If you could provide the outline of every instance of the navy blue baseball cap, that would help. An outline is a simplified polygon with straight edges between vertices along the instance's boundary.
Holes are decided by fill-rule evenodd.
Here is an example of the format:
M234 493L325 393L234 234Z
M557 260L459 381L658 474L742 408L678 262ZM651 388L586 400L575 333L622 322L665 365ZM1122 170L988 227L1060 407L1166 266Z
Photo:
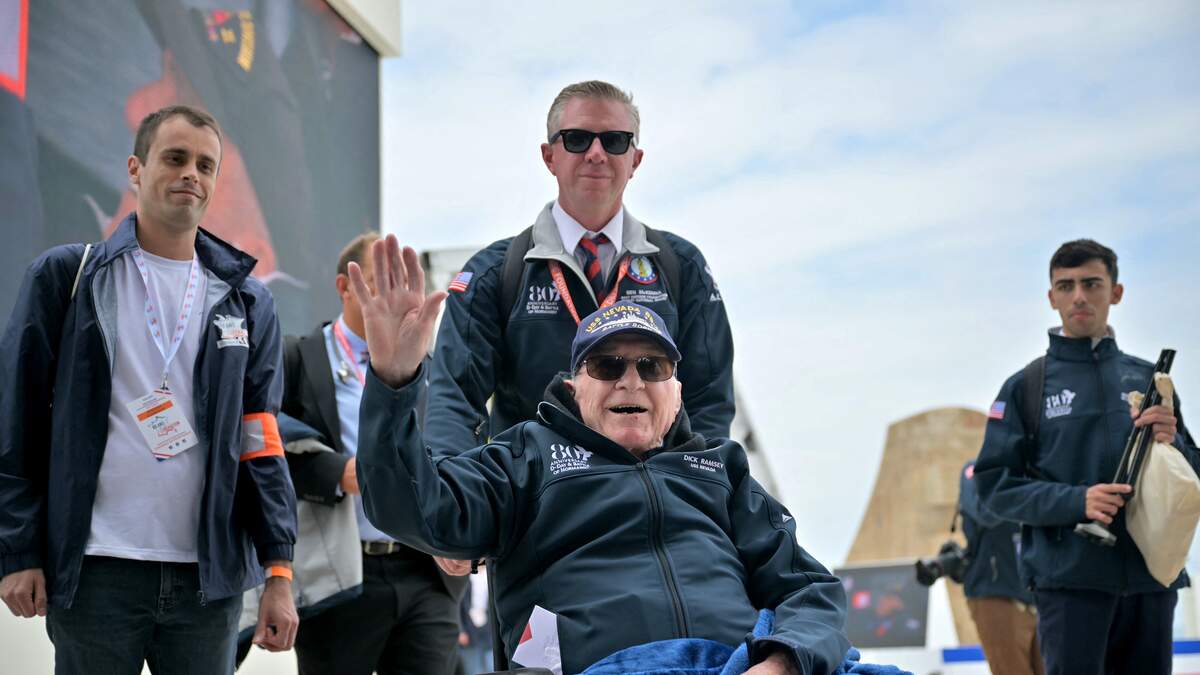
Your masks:
M624 302L600 309L584 318L580 323L572 344L571 371L575 372L588 353L604 340L617 334L634 334L652 339L661 345L670 359L675 362L681 361L681 355L667 329L665 322L655 311L636 303Z

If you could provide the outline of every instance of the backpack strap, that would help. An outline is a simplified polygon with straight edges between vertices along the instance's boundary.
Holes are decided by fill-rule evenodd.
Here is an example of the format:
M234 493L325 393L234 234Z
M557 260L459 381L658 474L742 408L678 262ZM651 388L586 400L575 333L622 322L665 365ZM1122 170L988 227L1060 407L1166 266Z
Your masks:
M1037 446L1041 419L1041 403L1043 399L1045 380L1045 356L1041 355L1030 362L1023 369L1023 379L1022 398L1018 412L1025 431L1024 440L1022 444L1022 454L1027 474L1035 476L1040 475L1033 467L1031 454Z
M658 262L667 281L667 293L676 296L682 287L680 279L681 269L679 258L672 246L668 243L662 232L645 226L645 233L648 241L659 249Z
M73 284L71 288L70 297L73 300L77 291L78 285L86 262L89 256L93 245L89 243L85 245Z
M506 252L501 275L501 286L500 305L501 325L505 326L518 297L518 289L524 269L524 256L532 246L532 233L533 227L529 226L513 238Z

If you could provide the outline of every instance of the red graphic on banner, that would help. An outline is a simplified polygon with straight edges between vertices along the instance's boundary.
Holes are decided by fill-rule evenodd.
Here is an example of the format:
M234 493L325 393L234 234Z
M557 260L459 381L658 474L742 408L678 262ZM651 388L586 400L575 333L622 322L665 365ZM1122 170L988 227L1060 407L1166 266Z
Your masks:
M19 18L15 26L10 26L9 30L15 29L17 46L16 61L12 70L7 69L10 64L0 64L0 86L9 90L21 100L25 100L26 88L26 67L28 40L28 0L17 0L19 4Z

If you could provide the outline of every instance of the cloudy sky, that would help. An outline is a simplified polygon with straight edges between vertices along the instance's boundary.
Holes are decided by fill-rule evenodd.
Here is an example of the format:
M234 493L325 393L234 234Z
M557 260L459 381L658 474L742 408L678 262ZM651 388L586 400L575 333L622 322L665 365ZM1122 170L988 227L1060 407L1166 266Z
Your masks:
M1189 392L1200 388L1200 41L1200 4L1192 2L918 3L763 1L748 3L435 3L405 2L403 55L383 65L383 226L418 248L480 246L526 227L556 189L538 154L548 103L565 83L599 77L631 90L642 114L643 163L625 195L629 210L648 223L687 236L705 252L722 288L735 331L737 381L808 548L829 565L842 563L866 505L889 422L941 405L987 408L1004 378L1044 348L1045 330L1057 320L1045 300L1047 259L1061 241L1094 236L1119 252L1126 297L1111 319L1125 350L1153 359L1164 345L1181 349L1175 371L1188 410Z

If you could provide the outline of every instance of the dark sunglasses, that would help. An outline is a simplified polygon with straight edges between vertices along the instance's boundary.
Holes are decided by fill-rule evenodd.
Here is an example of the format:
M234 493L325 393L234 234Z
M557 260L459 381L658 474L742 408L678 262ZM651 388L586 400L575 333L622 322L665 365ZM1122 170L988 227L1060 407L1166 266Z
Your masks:
M642 380L648 382L658 382L667 380L674 374L675 364L671 359L665 356L642 356L635 360L615 355L600 355L583 359L583 363L589 376L595 379L605 381L613 381L621 379L624 375L630 362L635 363L637 373Z
M590 148L594 139L598 137L605 152L615 155L626 154L635 135L631 132L623 131L610 131L596 132L580 129L562 129L549 138L552 145L560 136L563 141L564 148L570 153L584 153Z

